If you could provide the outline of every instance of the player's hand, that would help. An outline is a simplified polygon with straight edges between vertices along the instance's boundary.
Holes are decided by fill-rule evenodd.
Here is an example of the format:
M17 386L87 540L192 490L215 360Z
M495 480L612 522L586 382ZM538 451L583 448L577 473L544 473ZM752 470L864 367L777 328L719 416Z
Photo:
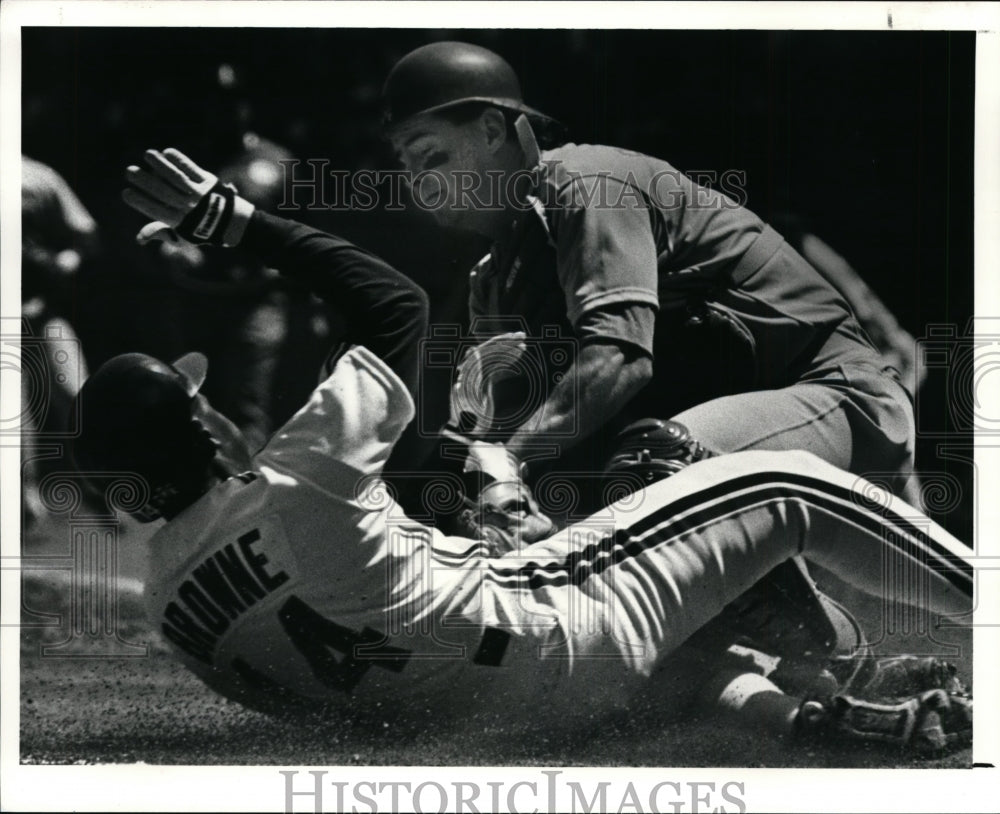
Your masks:
M495 384L519 373L519 362L527 348L525 333L521 331L497 335L476 346L471 347L458 365L450 401L449 424L472 436L479 435L488 430L493 422L496 410L493 389Z
M541 511L528 486L519 480L486 484L476 500L467 500L467 508L460 511L456 521L459 534L486 542L489 546L493 556L501 556L546 538L557 532L557 525Z
M126 170L126 179L130 186L121 193L124 201L132 208L152 219L136 236L141 245L156 240L178 244L182 238L188 242L232 246L238 243L254 210L253 205L238 196L234 187L221 184L215 175L201 168L178 150L169 148L163 151L147 150L144 154L145 167L131 165Z
M556 524L546 514L541 511L529 487L522 482L512 482L491 484L484 488L479 497L479 508L482 514L483 523L506 531L513 536L515 548L520 548L551 536L557 529Z
M524 467L513 454L501 444L475 441L469 445L464 471L479 473L481 482L474 498L467 499L467 507L458 518L459 529L464 535L488 541L494 555L501 555L550 536L557 530L554 522L541 511L529 488L523 481Z

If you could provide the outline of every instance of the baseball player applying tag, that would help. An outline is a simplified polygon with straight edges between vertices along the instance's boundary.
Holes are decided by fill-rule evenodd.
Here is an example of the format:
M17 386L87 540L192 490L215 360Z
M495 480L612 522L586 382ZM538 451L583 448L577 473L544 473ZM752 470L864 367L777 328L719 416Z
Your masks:
M140 239L206 240L255 253L271 266L308 283L347 320L351 344L333 354L308 402L253 456L235 427L198 392L209 372L202 356L192 353L170 364L138 353L115 357L90 376L79 395L82 431L73 451L82 473L133 472L148 486L133 513L164 523L152 539L146 598L151 619L186 666L222 695L263 710L386 710L438 718L460 714L471 705L503 715L528 715L541 726L570 725L626 709L669 677L672 652L776 566L800 554L867 592L882 591L881 568L889 555L926 572L930 611L957 617L971 612L973 577L961 543L901 501L807 453L754 451L695 459L643 484L596 516L531 543L549 527L505 522L494 535L490 512L479 512L476 536L451 536L406 517L378 477L393 446L414 414L418 341L426 330L427 298L417 286L375 257L346 241L258 211L176 150L147 151L144 167L130 167L126 202L155 222L143 228ZM922 676L919 691L865 696L857 682L827 695L778 697L772 716L776 732L882 741L927 752L969 742L972 702L947 669L913 660L899 669ZM470 464L511 489L496 502L525 522L534 510L529 492L487 445L470 450Z

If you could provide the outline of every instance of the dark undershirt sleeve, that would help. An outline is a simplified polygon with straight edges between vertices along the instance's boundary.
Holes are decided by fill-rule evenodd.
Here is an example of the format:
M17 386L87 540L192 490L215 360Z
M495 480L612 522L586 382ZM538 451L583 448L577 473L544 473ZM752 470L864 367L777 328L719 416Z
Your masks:
M596 342L614 343L652 357L656 315L656 310L648 305L640 303L619 303L585 312L576 325L577 332L584 344Z
M418 389L420 340L426 337L428 320L428 298L422 288L381 259L343 239L292 221L255 210L239 247L251 253L267 265L304 284L342 317L347 328L347 341L351 344L365 346L383 360L400 377L413 397Z

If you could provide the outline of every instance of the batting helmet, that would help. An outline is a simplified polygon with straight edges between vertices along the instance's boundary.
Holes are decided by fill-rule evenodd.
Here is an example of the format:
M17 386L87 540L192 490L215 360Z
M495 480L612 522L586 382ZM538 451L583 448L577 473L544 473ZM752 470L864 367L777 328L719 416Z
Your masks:
M383 91L386 125L396 125L418 114L436 112L467 103L484 103L521 113L543 122L555 122L551 118L524 104L518 79L512 67L499 55L485 48L462 42L437 42L416 49L398 61L387 78Z
M81 430L72 447L74 462L85 478L108 473L133 473L144 479L150 491L146 506L134 512L142 519L150 520L181 508L200 495L208 465L214 456L217 445L193 414L194 398L206 377L207 361L201 353L188 353L170 365L144 354L130 353L109 360L87 379L76 398Z

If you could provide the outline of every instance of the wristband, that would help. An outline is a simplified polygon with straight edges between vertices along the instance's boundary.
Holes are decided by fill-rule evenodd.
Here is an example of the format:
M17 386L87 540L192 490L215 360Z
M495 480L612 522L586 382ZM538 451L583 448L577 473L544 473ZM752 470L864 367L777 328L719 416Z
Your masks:
M186 215L176 229L179 235L190 242L222 246L232 246L238 243L254 210L254 206L237 195L235 187L217 182L202 198L194 209Z

